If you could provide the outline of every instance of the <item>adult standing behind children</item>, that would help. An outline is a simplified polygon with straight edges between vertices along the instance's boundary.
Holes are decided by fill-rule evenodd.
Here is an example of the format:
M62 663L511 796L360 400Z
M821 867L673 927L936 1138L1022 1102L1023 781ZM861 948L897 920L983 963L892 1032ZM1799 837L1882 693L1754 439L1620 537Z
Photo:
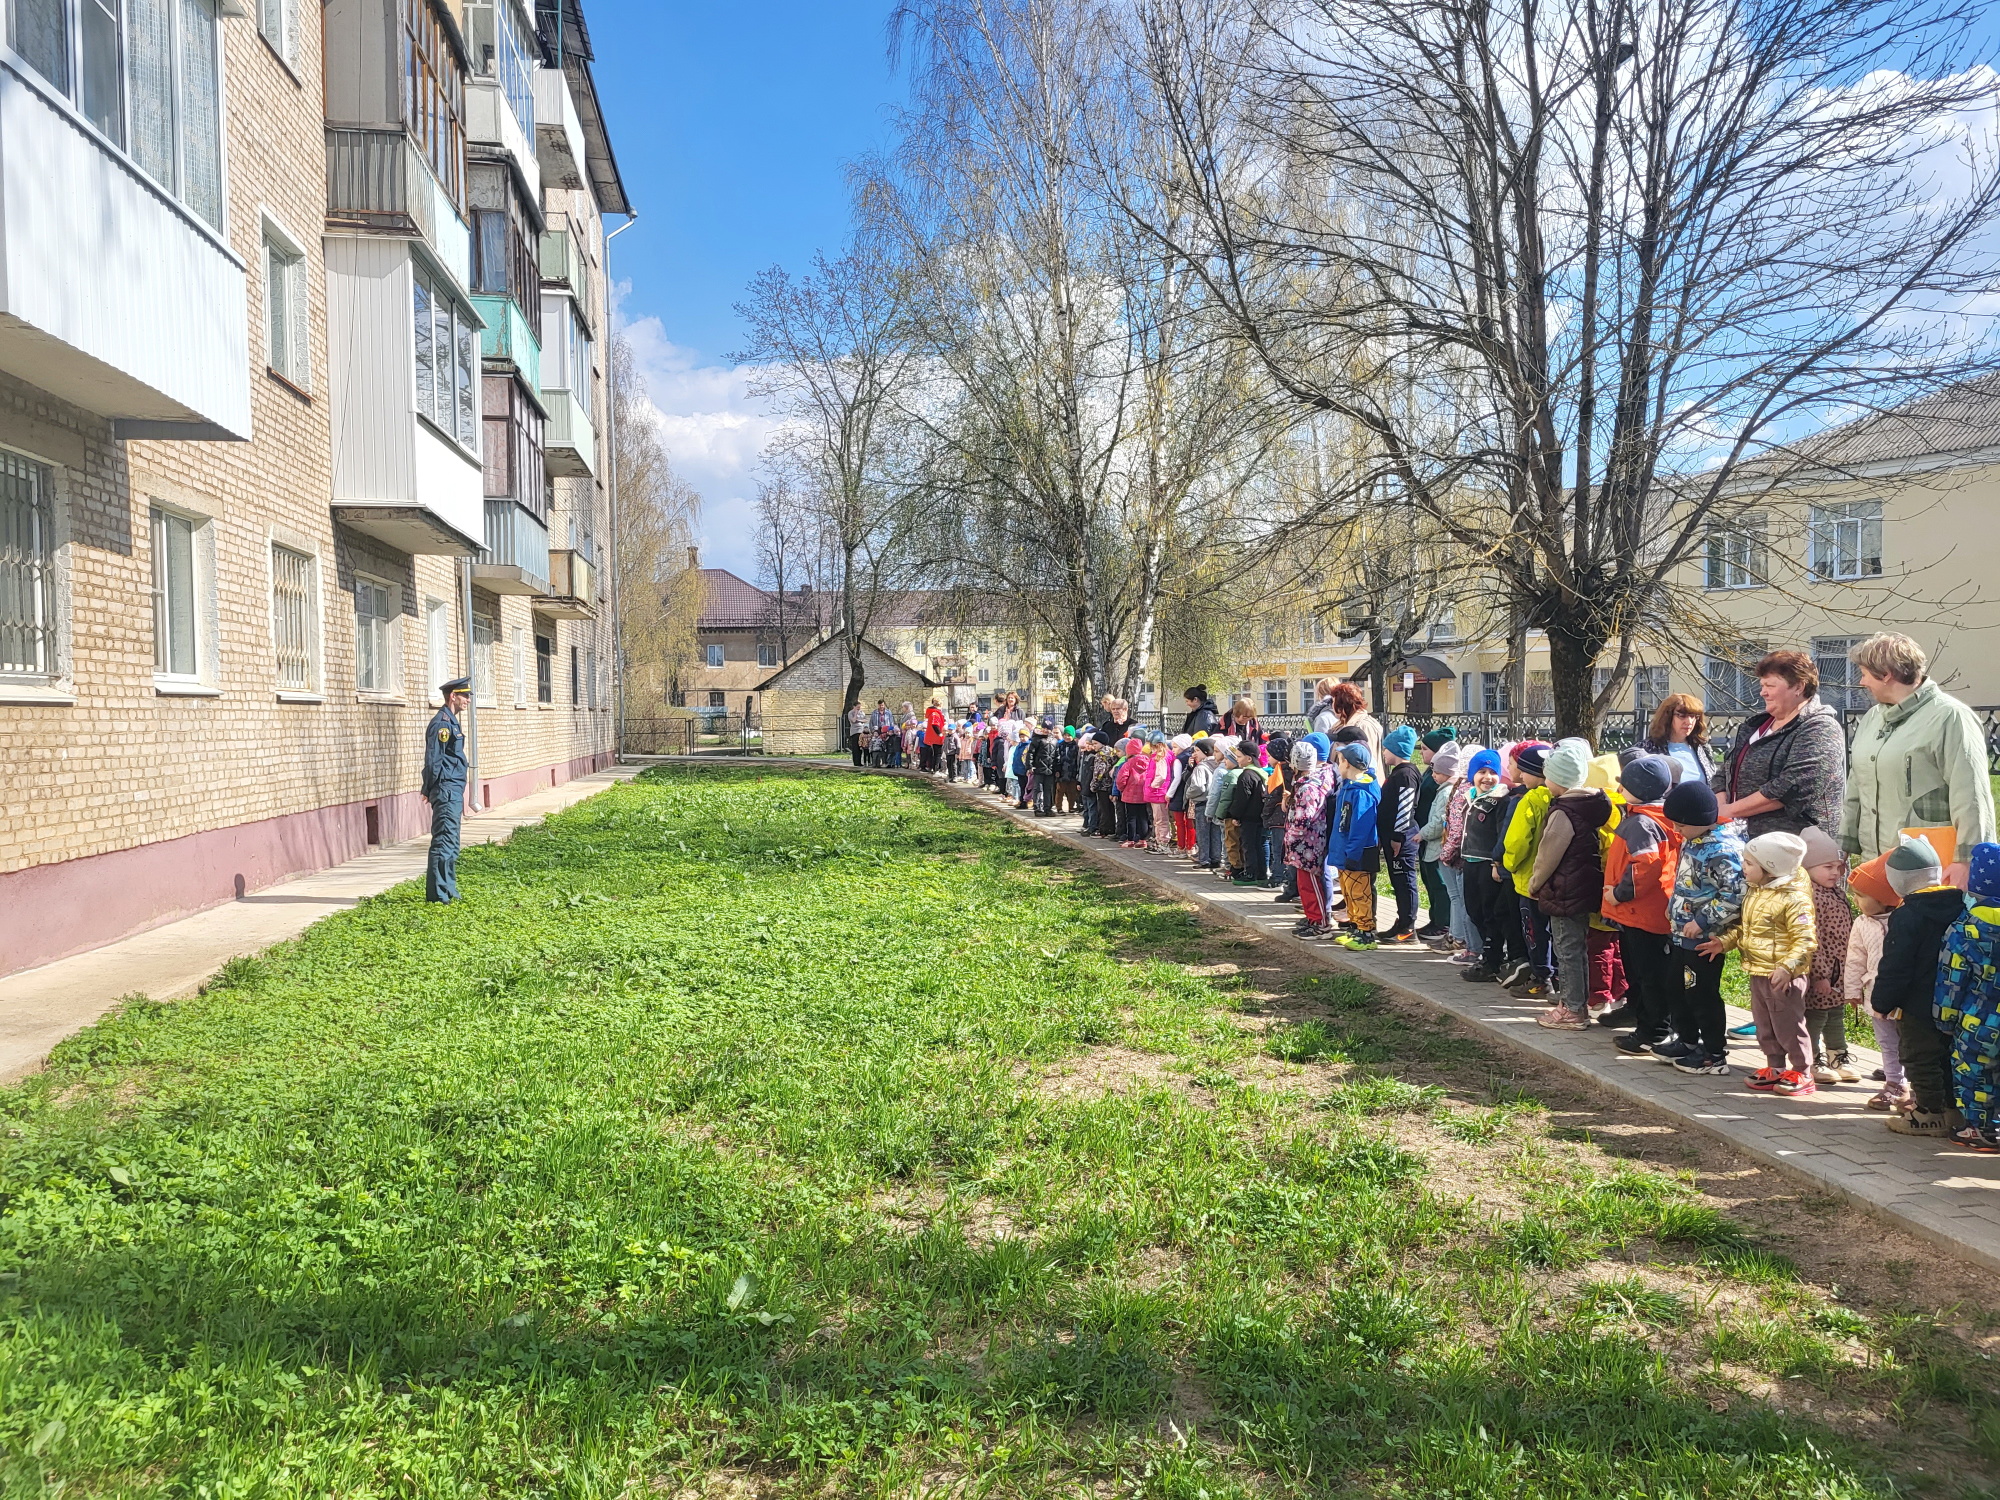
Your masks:
M1718 796L1722 821L1743 821L1750 840L1770 832L1798 833L1808 826L1838 828L1845 790L1846 742L1837 715L1818 698L1819 673L1810 655L1788 648L1766 654L1753 668L1765 710L1744 722L1711 782Z
M1705 710L1702 701L1687 693L1673 693L1664 698L1654 712L1641 747L1649 753L1666 757L1680 768L1677 780L1711 781L1715 770L1715 757L1709 746Z
M1908 636L1882 632L1859 644L1850 655L1874 704L1855 728L1838 831L1842 848L1866 861L1896 846L1903 827L1954 827L1958 854L1944 873L1949 884L1965 887L1970 849L1995 837L1995 811L1982 728L1973 712L1926 676L1927 657Z
M1358 687L1351 683L1342 682L1331 688L1330 700L1337 717L1334 729L1327 731L1329 738L1343 729L1356 729L1364 736L1376 774L1381 772L1381 753L1384 737L1383 725L1367 710L1366 700Z
M1220 716L1206 686L1198 684L1186 690L1184 698L1187 708L1181 732L1191 737L1197 733L1217 733L1220 727Z

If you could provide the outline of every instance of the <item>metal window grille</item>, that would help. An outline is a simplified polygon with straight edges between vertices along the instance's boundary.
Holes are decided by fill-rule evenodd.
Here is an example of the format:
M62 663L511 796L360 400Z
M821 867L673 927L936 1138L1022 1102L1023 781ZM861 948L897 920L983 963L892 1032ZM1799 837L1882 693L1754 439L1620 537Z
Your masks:
M56 673L55 584L52 498L49 472L44 466L14 454L0 450L0 674L48 677Z
M1811 641L1812 654L1820 679L1820 698L1829 706L1841 711L1864 711L1871 701L1860 682L1859 669L1849 658L1849 653L1864 638L1849 637L1815 638Z
M476 699L480 704L489 706L494 703L496 690L494 649L498 634L498 620L490 615L474 612L472 616L473 674Z
M317 628L315 560L311 555L275 543L272 548L273 620L277 687L280 691L311 692L317 689Z

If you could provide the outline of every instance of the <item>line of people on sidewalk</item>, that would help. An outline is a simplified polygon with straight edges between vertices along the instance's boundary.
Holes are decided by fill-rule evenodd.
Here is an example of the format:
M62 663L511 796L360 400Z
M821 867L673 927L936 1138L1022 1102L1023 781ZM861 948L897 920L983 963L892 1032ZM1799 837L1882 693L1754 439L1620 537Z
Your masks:
M1168 856L1301 907L1297 935L1358 951L1425 945L1449 957L1465 979L1549 1003L1536 1020L1549 1029L1612 1028L1614 1046L1702 1076L1730 1076L1730 1042L1753 1038L1762 1060L1742 1080L1751 1090L1798 1097L1862 1079L1845 1036L1850 1005L1866 1019L1883 1059L1869 1104L1899 1133L1943 1137L1971 1150L2000 1151L2000 858L1983 735L1974 716L1926 677L1923 651L1905 636L1881 634L1853 653L1875 705L1848 742L1818 695L1818 668L1806 652L1772 651L1755 667L1765 705L1719 755L1707 742L1703 704L1682 693L1662 703L1642 744L1604 755L1582 738L1483 747L1458 743L1451 729L1382 728L1352 685L1323 682L1304 736L1264 735L1247 701L1219 713L1203 688L1190 689L1182 733L1136 729L1119 708L1096 726L1031 725L988 785L1042 815L1075 808L1087 834ZM1751 1023L1728 1029L1723 986L1730 952L1745 978ZM1394 915L1377 917L1379 885L1385 884Z

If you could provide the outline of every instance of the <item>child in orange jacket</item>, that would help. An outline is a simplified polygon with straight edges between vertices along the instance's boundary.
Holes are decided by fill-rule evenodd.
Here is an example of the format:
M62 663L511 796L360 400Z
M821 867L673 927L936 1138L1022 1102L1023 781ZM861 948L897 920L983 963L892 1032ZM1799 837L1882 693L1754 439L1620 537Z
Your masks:
M1673 783L1673 764L1663 756L1648 755L1637 758L1621 771L1619 781L1629 803L1606 852L1603 915L1618 926L1617 939L1627 981L1627 1017L1635 1029L1617 1036L1615 1044L1621 1051L1665 1056L1682 1046L1675 1020L1685 986L1683 965L1672 938L1667 906L1674 885L1682 839L1660 804Z

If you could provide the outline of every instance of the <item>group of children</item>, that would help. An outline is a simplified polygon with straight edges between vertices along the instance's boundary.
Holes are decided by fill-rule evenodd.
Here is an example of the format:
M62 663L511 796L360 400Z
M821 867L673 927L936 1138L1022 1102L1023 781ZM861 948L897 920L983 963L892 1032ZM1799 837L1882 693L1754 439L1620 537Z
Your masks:
M1081 812L1085 833L1188 860L1241 886L1268 885L1303 909L1296 933L1356 950L1426 944L1460 966L1462 978L1551 1003L1536 1020L1549 1029L1613 1028L1615 1046L1706 1077L1731 1074L1723 982L1726 954L1738 953L1753 1019L1733 1034L1754 1037L1763 1062L1744 1078L1748 1089L1797 1097L1861 1078L1845 1037L1849 1004L1868 1018L1884 1063L1868 1103L1902 1133L1948 1137L1971 1150L2000 1151L2000 844L1971 850L1969 893L1943 882L1939 845L1949 830L1909 830L1895 849L1857 868L1821 828L1749 836L1720 819L1716 794L1670 757L1635 750L1599 755L1581 738L1483 747L1459 744L1448 728L1421 737L1404 725L1373 741L1360 727L1288 737L1062 727L1046 719L969 725L975 744L959 754L984 766L986 784L1024 809ZM1377 916L1377 880L1386 869L1396 914L1385 930Z

